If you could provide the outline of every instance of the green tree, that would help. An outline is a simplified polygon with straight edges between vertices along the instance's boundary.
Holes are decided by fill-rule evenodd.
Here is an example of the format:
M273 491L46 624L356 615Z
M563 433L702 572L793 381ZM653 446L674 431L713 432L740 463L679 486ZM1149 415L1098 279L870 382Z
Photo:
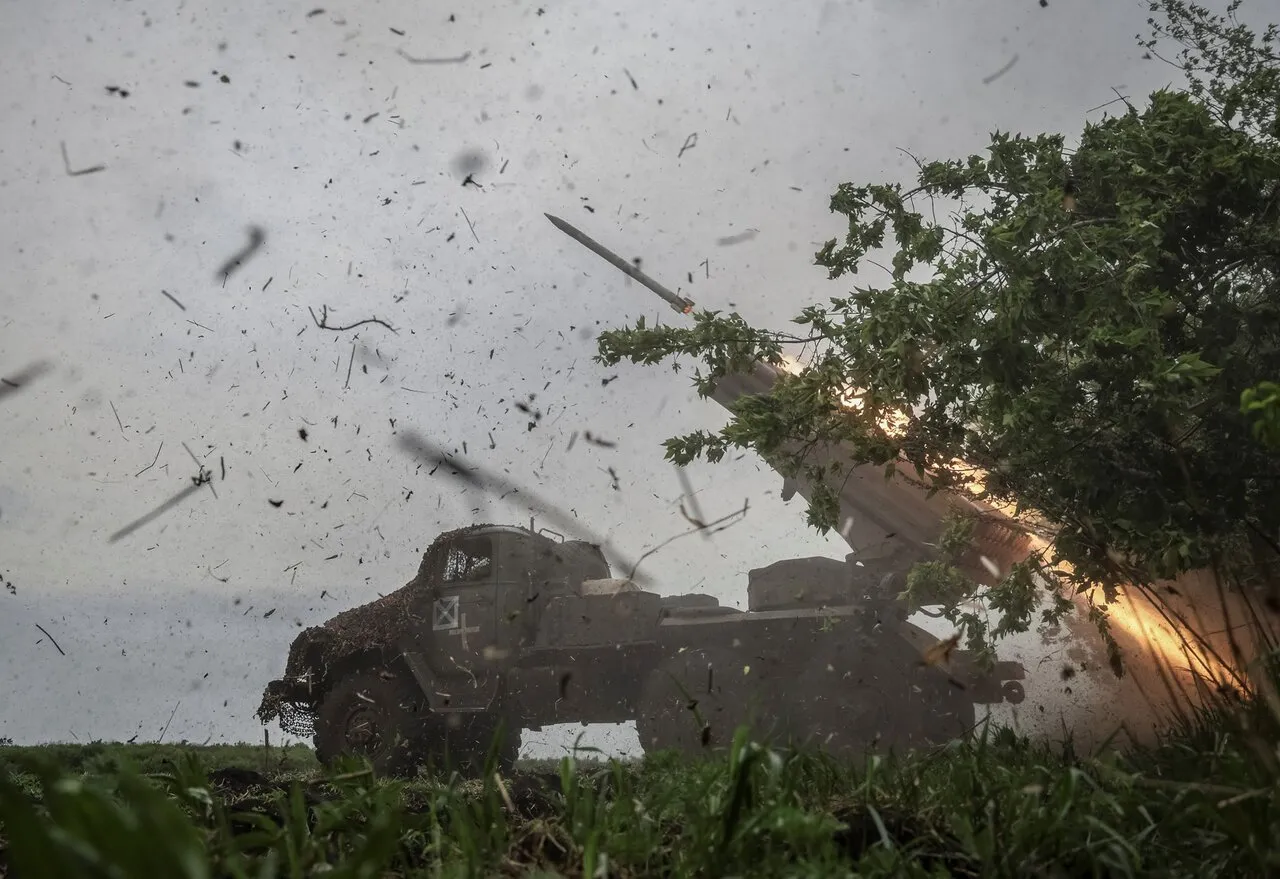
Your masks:
M1241 408L1243 413L1252 420L1253 435L1259 442L1276 451L1280 451L1280 384L1265 380L1256 387L1246 389L1241 396Z
M856 275L878 248L892 253L888 279L802 310L799 334L759 330L732 313L695 312L693 327L635 325L601 334L597 359L606 364L695 358L700 393L757 359L778 364L788 345L806 344L805 367L763 397L739 401L724 429L668 439L667 458L720 460L729 448L752 448L785 471L839 480L795 451L823 442L845 443L858 464L890 465L905 458L936 490L957 491L975 466L987 474L983 498L1037 510L1056 526L1050 553L1018 567L986 596L1003 617L991 635L1027 630L1045 588L1058 595L1044 621L1053 622L1072 606L1063 595L1101 590L1091 615L1106 634L1106 606L1122 583L1142 584L1276 550L1280 526L1280 459L1259 440L1276 435L1277 387L1261 383L1280 375L1280 75L1274 25L1259 35L1236 20L1237 2L1222 16L1186 2L1152 2L1147 54L1185 73L1184 87L1155 91L1141 109L1125 100L1120 112L1085 126L1073 151L1060 134L1025 137L996 131L984 156L919 163L915 186L841 184L829 206L849 221L844 241L830 240L815 257L832 279ZM981 628L955 606L978 590L944 559L912 578L946 587L951 620ZM808 521L823 532L836 525L834 492L812 497ZM882 427L893 412L906 417L903 432Z

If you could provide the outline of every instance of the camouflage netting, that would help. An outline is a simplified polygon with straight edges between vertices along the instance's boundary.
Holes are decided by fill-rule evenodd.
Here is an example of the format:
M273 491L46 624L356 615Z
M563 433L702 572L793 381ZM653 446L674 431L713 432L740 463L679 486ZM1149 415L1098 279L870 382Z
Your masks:
M464 535L484 529L499 528L522 527L520 526L513 526L509 523L480 523L461 527L445 532L440 533L433 541L427 552L428 556L431 550L442 543Z
M277 707L277 715L280 727L285 734L305 739L311 739L315 733L315 712L305 704L293 702L280 702Z
M399 589L367 604L342 612L320 626L305 630L298 638L307 648L291 650L287 675L305 674L306 667L293 668L294 664L309 666L323 672L342 659L355 653L393 649L401 635L423 619L420 614L431 609L419 607L419 613L414 613L414 604L422 601L428 587L413 581Z
M287 686L301 679L320 685L329 669L344 658L353 654L394 648L398 637L418 619L411 609L425 587L412 581L403 587L372 602L340 613L323 624L305 629L295 640L290 650L284 677ZM287 698L285 692L268 687L257 714L264 723L277 718L286 734L310 737L314 731L314 700L298 701Z

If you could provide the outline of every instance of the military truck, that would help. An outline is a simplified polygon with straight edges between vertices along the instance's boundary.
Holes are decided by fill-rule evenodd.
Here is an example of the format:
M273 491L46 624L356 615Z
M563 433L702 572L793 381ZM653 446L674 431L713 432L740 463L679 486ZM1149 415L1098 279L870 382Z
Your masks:
M284 677L267 685L258 714L264 724L277 719L288 734L313 737L319 759L328 763L344 754L366 757L380 773L399 774L436 760L470 772L489 764L508 768L515 760L522 732L564 722L597 723L635 721L644 750L714 751L727 745L741 723L780 745L806 743L844 754L940 743L974 726L976 704L1021 701L1022 666L1004 662L984 676L958 650L942 668L921 659L937 639L910 623L896 598L904 565L891 558L792 559L748 572L748 610L729 607L706 595L663 596L613 575L599 546L530 526L475 525L440 535L424 553L417 575L399 590L302 632L290 647Z

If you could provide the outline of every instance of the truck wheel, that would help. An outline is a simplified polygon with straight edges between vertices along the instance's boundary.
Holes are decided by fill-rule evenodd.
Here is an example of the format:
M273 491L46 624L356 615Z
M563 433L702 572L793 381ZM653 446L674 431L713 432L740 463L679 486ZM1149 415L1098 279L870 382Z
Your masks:
M729 747L739 726L751 720L751 693L744 679L742 658L730 650L710 648L688 650L668 659L649 674L638 702L637 731L645 753L671 749L687 755L703 754Z
M383 668L366 667L355 670L341 677L323 697L317 712L314 741L317 757L325 765L343 755L367 758L379 775L409 775L416 769L425 725L426 701L417 685L406 676Z

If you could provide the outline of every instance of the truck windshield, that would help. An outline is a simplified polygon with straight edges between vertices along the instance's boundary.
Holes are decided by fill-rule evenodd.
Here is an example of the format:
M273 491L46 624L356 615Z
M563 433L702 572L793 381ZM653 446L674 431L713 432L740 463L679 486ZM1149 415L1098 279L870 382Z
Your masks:
M489 578L492 572L492 542L486 537L473 537L458 542L448 548L442 579L445 582L472 582Z

